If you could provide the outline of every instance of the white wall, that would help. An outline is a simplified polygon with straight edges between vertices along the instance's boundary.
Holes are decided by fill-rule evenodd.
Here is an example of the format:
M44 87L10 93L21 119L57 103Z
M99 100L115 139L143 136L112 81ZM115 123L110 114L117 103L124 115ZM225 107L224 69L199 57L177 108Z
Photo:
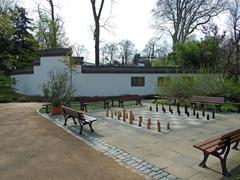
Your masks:
M158 77L171 76L171 74L132 74L134 73L128 74L103 74L99 73L95 74L81 73L81 67L79 66L77 71L73 75L73 87L75 91L75 96L110 96L128 94L132 94L147 95L156 93L156 88ZM29 95L42 95L41 84L46 81L47 81L48 77L48 72L53 68L64 67L63 61L63 57L40 57L40 66L34 66L34 74L18 75L14 75L16 82L16 86L17 92L22 94ZM145 87L131 87L131 77L145 77Z
M128 94L134 94L145 95L154 94L156 93L156 89L157 81L158 77L165 76L164 74L85 74L87 73L79 74L73 76L73 83L74 81L73 87L76 91L76 95L80 96L110 96ZM145 86L143 87L131 87L131 77L145 77Z
M34 66L34 74L14 75L13 77L15 78L16 82L15 88L18 93L28 95L43 95L41 88L41 84L46 81L47 81L48 77L48 72L52 69L57 68L64 67L63 61L63 57L41 57L40 60L40 66Z

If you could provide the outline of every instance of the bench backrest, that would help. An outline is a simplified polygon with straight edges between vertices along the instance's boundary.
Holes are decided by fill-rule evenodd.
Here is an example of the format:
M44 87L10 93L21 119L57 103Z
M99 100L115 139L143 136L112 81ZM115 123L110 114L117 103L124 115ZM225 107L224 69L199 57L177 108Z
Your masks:
M199 102L206 103L221 104L225 103L224 102L224 97L216 97L202 96L193 96L192 98L192 102L195 103Z
M63 108L63 113L64 113L76 118L84 118L84 116L82 112L69 108L65 107L61 107Z
M128 95L124 96L119 96L118 99L123 100L140 100L143 98L141 96L137 95Z
M87 98L82 98L80 99L80 103L97 102L101 102L109 100L108 99L104 97L85 97Z
M240 140L240 129L236 129L238 130L235 130L226 134L222 135L220 139L220 141L218 145L222 145L226 143L232 143L237 141Z

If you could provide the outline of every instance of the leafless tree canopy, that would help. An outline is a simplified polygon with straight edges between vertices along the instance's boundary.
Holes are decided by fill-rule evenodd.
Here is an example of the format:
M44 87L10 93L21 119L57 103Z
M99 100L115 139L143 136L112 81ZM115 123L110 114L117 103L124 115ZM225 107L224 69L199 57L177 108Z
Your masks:
M174 44L185 41L189 35L193 33L197 28L209 22L211 18L216 16L224 10L225 0L157 0L156 6L153 10L153 15L155 19L154 26L156 28L168 32L171 36Z
M9 10L9 8L13 8L16 4L18 1L16 0L0 0L0 11L5 12Z
M226 58L226 68L232 72L228 72L232 74L239 75L240 73L240 1L238 0L230 0L227 7L229 16L228 20L230 36L230 40L227 43L227 50L225 54Z
M120 55L123 59L125 61L122 63L127 64L128 64L129 61L131 56L133 56L136 50L135 49L135 45L129 40L123 40L119 43L119 47Z
M150 39L147 43L144 48L143 53L144 56L148 57L148 60L152 60L158 56L161 56L163 52L163 48L161 46L160 37L154 37Z
M113 62L118 60L118 55L119 53L117 43L108 43L104 45L101 49L102 58L103 64L110 63L108 64L113 64Z
M61 17L55 12L55 6L53 0L47 0L49 4L50 9L41 9L40 4L38 7L38 19L36 22L36 27L35 25L36 33L36 37L38 41L39 47L39 49L52 48L58 48L63 47L68 45L68 40L66 37L64 28L64 24Z
M84 57L84 59L88 59L89 52L84 45L81 45L76 43L76 44L73 45L73 49L74 53L77 57Z

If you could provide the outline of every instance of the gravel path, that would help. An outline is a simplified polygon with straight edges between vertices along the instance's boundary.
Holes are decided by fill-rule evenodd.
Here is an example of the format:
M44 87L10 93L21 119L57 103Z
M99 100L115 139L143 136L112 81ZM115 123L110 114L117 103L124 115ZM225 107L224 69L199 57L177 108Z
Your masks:
M85 180L96 180L107 179L105 180L123 179L140 180L145 178L120 165L109 157L108 157L97 151L88 145L72 136L43 117L42 117L35 111L39 104L35 103L13 103L11 104L0 104L0 180L25 180L32 179L36 180L40 179L49 180L47 179L56 180L70 179Z

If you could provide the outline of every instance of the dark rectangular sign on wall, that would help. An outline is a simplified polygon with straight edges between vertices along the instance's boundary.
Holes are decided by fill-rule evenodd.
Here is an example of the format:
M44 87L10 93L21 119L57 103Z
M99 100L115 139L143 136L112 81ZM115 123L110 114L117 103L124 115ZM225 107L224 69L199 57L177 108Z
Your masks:
M131 77L131 86L134 87L144 87L145 85L145 77Z

